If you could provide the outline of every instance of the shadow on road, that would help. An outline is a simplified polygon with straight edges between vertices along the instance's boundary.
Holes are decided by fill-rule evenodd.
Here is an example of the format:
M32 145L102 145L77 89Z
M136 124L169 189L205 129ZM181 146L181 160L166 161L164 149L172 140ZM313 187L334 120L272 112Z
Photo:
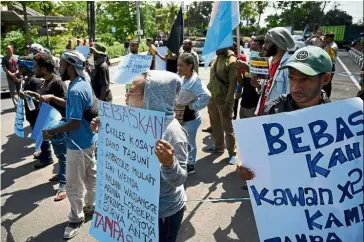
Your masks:
M6 137L8 138L7 142L2 145L1 162L1 168L3 172L1 176L1 190L5 189L13 184L14 184L14 180L19 178L33 171L32 163L28 163L24 165L13 168L7 167L19 162L25 160L25 158L33 154L35 148L31 147L33 141L27 138L24 139L16 136L17 135L13 134ZM30 133L30 126L24 129L25 134Z
M241 203L234 216L232 217L228 227L224 229L219 228L215 231L214 236L216 242L228 242L232 241L241 242L258 242L259 240L258 234L255 221L253 215L249 216L247 215L253 213L252 207L250 201L249 200L245 201L237 201L234 203ZM231 172L226 176L221 179L222 186L224 191L221 196L221 198L243 198L249 197L249 192L241 187L246 183L240 180L239 176L235 172ZM232 232L236 233L237 239L229 238L228 235Z
M27 239L26 242L38 242L49 241L50 238L54 238L52 240L52 242L60 242L67 241L63 239L59 239L63 237L64 230L67 225L68 222L66 220L66 222L59 224L43 232L35 237L32 236Z
M4 115L10 113L15 113L16 112L16 108L14 107L11 108L2 110L1 111L1 115Z
M33 187L22 190L19 190L12 193L4 193L0 196L4 199L3 197L10 196L6 200L5 204L1 207L1 213L2 221L1 226L5 229L7 233L7 237L6 241L15 241L11 231L11 228L13 224L30 213L39 206L39 203L43 200L50 197L53 193L48 192L53 189L53 184L48 182ZM14 219L8 219L4 216L10 213L10 214L19 215ZM45 240L36 240L39 241L47 241Z

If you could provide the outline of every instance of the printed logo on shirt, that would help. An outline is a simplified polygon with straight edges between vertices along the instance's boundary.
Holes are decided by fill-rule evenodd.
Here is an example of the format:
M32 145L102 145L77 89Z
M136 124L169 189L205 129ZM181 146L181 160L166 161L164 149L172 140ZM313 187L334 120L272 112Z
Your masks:
M296 60L301 61L308 59L309 55L310 55L308 51L304 50L303 50L301 51L300 51L296 54L295 58Z

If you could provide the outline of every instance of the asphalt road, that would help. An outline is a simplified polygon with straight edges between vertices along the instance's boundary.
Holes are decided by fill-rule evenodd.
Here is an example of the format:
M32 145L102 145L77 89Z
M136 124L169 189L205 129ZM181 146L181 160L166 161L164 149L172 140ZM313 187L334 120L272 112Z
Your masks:
M1 241L16 242L30 241L43 242L63 241L63 234L70 208L69 203L67 199L57 203L52 200L59 185L47 182L54 172L59 168L57 163L40 170L34 170L32 154L34 150L34 144L29 138L22 139L15 136L13 129L15 115L11 100L2 94L1 105L1 142L2 146L1 157ZM254 242L259 241L251 205L249 201L244 202L222 203L208 203L188 202L179 238L180 242L185 241L208 242L213 241L224 242L233 241ZM196 166L197 172L189 177L186 183L186 187L189 199L201 199L247 197L249 193L242 189L243 183L234 172L235 167L227 164L227 153L220 156L207 154L201 150L208 145L212 144L210 135L200 132L197 137L198 149L198 162ZM335 75L333 81L333 92L332 99L337 100L349 98L356 95L358 89L350 77ZM125 89L123 85L112 85L112 90L114 97L114 103L120 104L124 102ZM78 242L88 242L95 241L88 233L90 221L83 226L79 235L71 240ZM359 73L360 69L347 56L347 52L339 52L339 58L352 73ZM200 77L207 85L209 69L200 68ZM208 126L207 110L204 110L202 128ZM344 67L337 61L337 72L345 72ZM25 128L26 135L30 133L30 127ZM113 66L111 72L115 70Z

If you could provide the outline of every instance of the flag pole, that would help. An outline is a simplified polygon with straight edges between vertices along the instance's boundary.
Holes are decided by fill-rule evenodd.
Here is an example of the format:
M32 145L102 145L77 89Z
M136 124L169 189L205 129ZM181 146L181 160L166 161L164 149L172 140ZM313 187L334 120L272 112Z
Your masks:
M240 20L239 23L236 29L237 43L237 48L238 52L236 58L239 59L240 49ZM240 7L239 9L239 16L240 14ZM240 6L239 2L238 0L238 3Z

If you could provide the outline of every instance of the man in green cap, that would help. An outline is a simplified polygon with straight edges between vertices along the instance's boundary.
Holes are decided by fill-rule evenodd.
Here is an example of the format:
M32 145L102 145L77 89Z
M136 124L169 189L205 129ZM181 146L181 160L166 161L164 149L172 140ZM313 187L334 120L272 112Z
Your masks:
M106 55L107 57L106 51L106 47L98 43L95 43L90 49L90 53L93 55L94 59L94 63L95 67L92 73L91 80L92 87L95 94L98 99L102 101L111 102L112 100L112 94L110 88L110 81L109 68L105 60Z
M290 92L268 102L264 110L263 115L266 115L293 111L330 102L330 100L322 89L327 83L331 81L331 73L332 63L329 54L324 50L318 47L312 46L307 46L296 51L288 63L280 68L284 69L288 68L290 85ZM248 168L238 165L236 170L242 180L254 180L255 174Z
M322 88L331 81L331 75L332 63L329 54L324 50L318 47L312 46L307 46L296 51L288 63L279 69L287 69L288 67L290 86L290 93L281 96L269 102L265 108L263 114L274 114L276 113L294 111L303 108L309 107L324 103L331 102Z

